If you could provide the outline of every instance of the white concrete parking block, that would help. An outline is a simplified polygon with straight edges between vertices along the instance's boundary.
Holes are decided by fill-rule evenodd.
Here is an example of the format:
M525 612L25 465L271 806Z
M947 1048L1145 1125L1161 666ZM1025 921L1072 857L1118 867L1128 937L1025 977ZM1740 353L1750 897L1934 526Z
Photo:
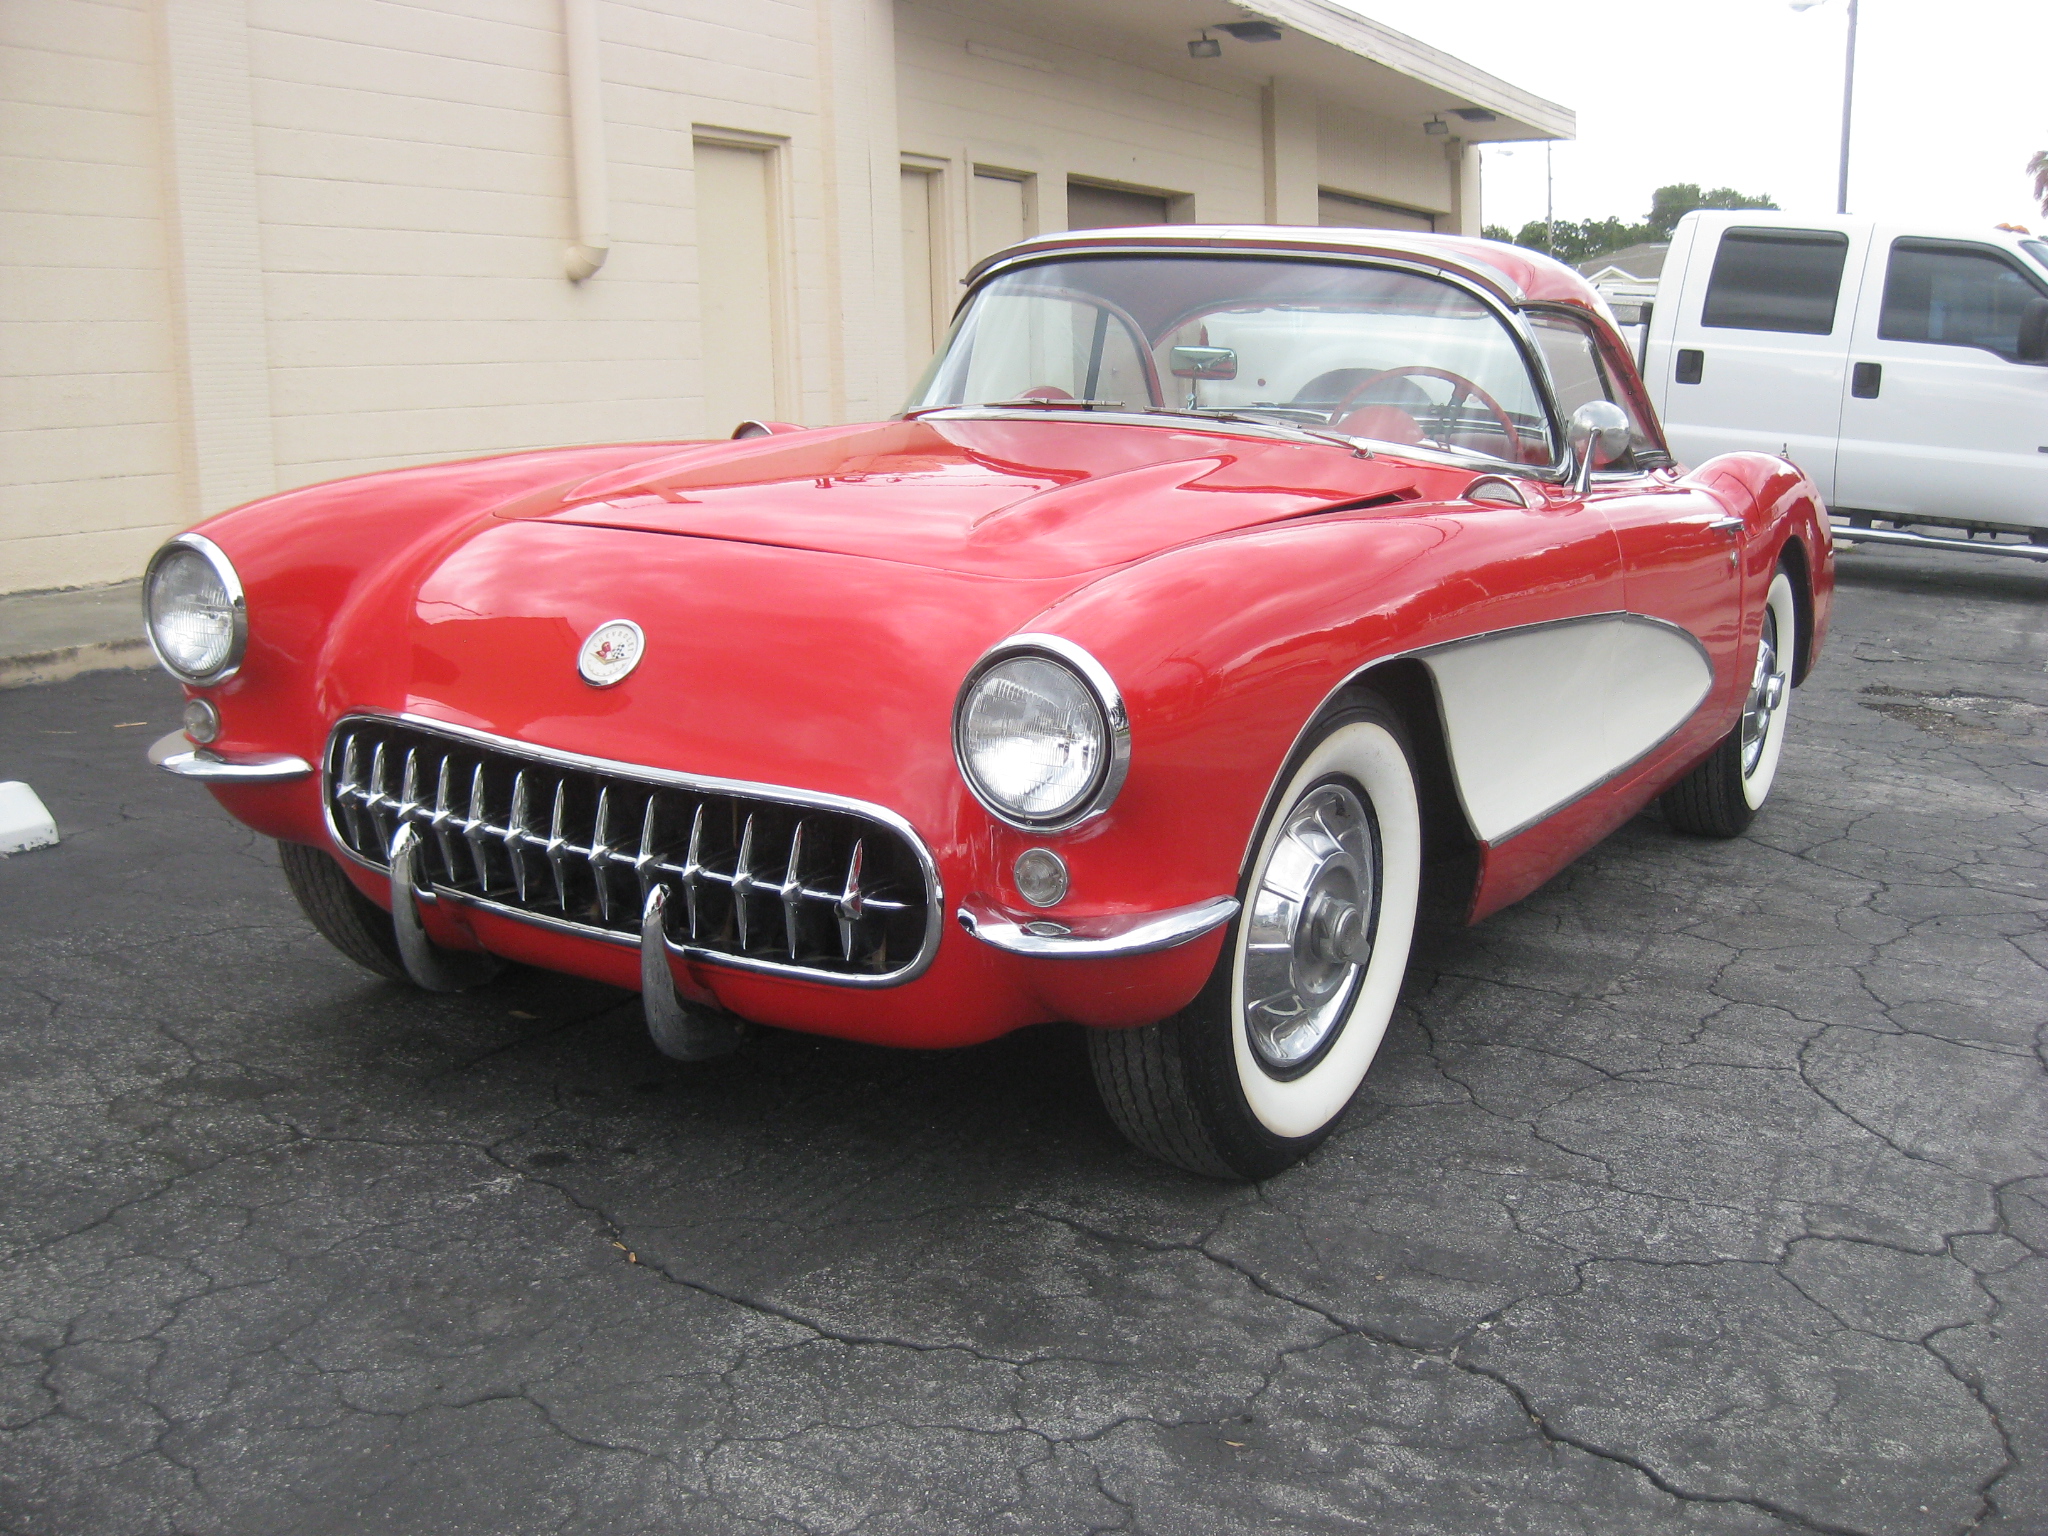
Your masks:
M54 820L33 789L23 781L0 782L0 857L58 843L59 837Z

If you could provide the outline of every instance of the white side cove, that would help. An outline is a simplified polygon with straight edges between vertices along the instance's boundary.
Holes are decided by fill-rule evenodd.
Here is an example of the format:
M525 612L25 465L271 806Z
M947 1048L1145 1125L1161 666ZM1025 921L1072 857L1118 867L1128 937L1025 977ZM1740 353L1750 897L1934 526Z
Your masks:
M1427 651L1419 657L1434 673L1442 705L1453 772L1464 808L1478 838L1493 844L1512 836L1625 768L1675 731L1703 701L1712 683L1712 670L1703 649L1692 636L1670 624L1626 614L1612 614L1499 632Z

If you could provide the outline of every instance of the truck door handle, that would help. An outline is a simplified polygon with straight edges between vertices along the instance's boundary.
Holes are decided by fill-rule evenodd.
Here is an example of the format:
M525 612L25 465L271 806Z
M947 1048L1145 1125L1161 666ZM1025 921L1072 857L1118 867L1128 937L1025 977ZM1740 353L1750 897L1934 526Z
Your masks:
M1676 354L1675 381L1682 384L1698 384L1702 378L1704 355L1701 349L1679 349Z
M1879 397L1881 385L1882 365L1874 362L1859 362L1854 364L1852 372L1851 393L1853 397L1863 399L1874 399Z
M1723 533L1740 533L1745 527L1745 519L1737 514L1715 518L1707 524L1708 530Z

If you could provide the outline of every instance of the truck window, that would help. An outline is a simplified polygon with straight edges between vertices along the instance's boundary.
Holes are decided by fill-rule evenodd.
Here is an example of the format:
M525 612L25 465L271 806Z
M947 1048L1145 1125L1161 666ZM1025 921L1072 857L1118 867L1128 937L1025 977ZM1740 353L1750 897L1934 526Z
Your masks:
M2048 294L2003 253L1993 248L1903 237L1892 242L1879 325L1881 339L1981 348L2017 362L2019 323L2028 304Z
M1840 232L1733 227L1723 233L1707 289L1701 322L1706 327L1822 335L1831 334L1849 240Z

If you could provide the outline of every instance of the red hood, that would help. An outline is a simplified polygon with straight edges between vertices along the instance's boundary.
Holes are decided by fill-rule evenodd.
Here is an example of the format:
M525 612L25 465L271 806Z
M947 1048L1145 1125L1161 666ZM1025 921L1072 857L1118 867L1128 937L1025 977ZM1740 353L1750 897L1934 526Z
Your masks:
M1030 578L1074 576L1223 532L1382 496L1392 501L1453 496L1472 473L1356 455L1341 447L1102 421L977 419L900 421L701 447L597 475L564 494L553 491L505 506L499 517L710 538L880 559L964 573Z

